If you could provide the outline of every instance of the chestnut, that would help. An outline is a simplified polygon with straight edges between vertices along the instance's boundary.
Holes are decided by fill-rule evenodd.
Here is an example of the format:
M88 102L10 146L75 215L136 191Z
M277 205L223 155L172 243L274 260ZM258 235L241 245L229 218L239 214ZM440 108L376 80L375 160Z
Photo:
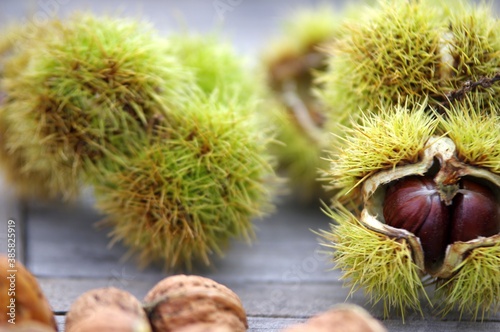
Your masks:
M440 188L436 184L431 176L425 176L408 176L392 183L387 189L383 206L383 213L386 224L393 227L402 228L416 235L420 240L424 254L426 268L431 270L442 263L444 258L447 246L452 243L459 241L468 241L481 237L490 237L500 232L500 215L497 200L494 193L487 185L478 183L471 179L461 179L456 186L455 192L451 204L447 205L441 198Z
M499 312L500 306L500 191L500 137L498 133L500 118L496 112L491 114L470 99L465 104L455 105L441 118L434 118L425 105L392 109L385 113L367 115L365 120L354 128L339 150L331 169L332 186L341 190L335 203L325 212L336 222L331 224L331 230L320 233L325 241L324 245L332 248L332 260L336 268L344 272L343 277L353 292L363 287L372 302L382 301L389 317L390 308L398 309L403 314L409 309L420 311L423 299L445 315L457 309L461 316L469 313L474 320ZM431 297L428 291L431 286L435 290Z
M493 191L488 187L474 182L470 180L461 180L462 187L458 192L453 202L454 206L454 212L453 216L450 243L458 241L467 241L472 240L480 236L487 237L491 236L500 232L500 209L497 207L500 205L496 200Z

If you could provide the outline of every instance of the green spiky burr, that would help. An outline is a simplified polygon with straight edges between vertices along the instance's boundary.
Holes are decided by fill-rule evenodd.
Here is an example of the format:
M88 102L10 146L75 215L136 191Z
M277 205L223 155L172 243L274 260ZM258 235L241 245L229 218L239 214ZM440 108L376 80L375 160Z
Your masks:
M255 102L257 94L261 93L261 88L256 84L255 80L252 76L245 72L249 66L250 59L246 58L243 54L239 54L230 43L214 32L203 35L185 32L170 35L167 39L170 45L169 52L177 58L186 69L193 72L195 83L206 95L214 95L222 102L237 101L241 103ZM254 110L249 107L249 111Z
M139 258L144 265L152 261L163 261L166 267L183 266L191 267L192 262L210 263L211 254L223 254L230 238L241 237L250 240L253 236L252 219L271 209L266 179L272 175L272 166L266 158L265 140L250 119L236 112L238 105L219 103L202 96L198 100L191 100L174 122L176 127L157 128L159 137L137 154L127 160L127 165L116 171L104 172L105 181L96 185L96 199L98 208L109 215L108 223L113 226L113 238L122 241L134 251L139 253Z
M261 61L263 86L268 87L265 110L266 115L276 127L277 133L277 140L282 143L272 145L271 151L278 159L278 169L285 174L289 181L289 187L303 201L308 202L325 195L318 180L318 169L325 168L327 163L322 158L329 139L329 134L325 127L328 115L313 93L315 87L314 78L317 72L325 69L325 60L326 56L321 50L325 45L334 41L337 36L340 24L341 16L328 6L320 6L312 9L299 9L287 16L282 28L281 35L268 43L263 51Z
M321 93L323 98L337 113L338 124L326 178L338 192L336 199L325 212L336 221L329 230L320 232L326 246L334 249L331 254L336 267L344 271L344 279L352 292L363 289L372 302L383 302L386 316L395 308L404 316L409 309L419 311L423 300L445 315L457 309L460 316L479 320L500 310L500 274L498 270L500 237L500 116L498 59L499 47L498 20L492 17L489 7L482 5L475 6L462 2L431 2L425 1L381 1L379 7L368 8L365 20L346 24L347 31L331 54L329 71L321 79L325 86ZM427 294L427 285L436 288L434 296Z
M252 220L271 211L272 186L275 182L272 160L266 148L272 138L271 133L263 126L258 111L258 89L251 89L252 85L239 84L248 80L249 76L242 62L232 48L223 42L192 35L181 34L169 37L169 41L173 41L171 52L178 55L184 66L194 73L194 82L185 103L170 112L168 122L156 125L147 142L136 154L124 157L122 163L101 168L99 178L95 184L96 206L108 215L107 224L112 226L112 235L115 240L125 243L144 265L154 261L162 262L166 268L183 267L191 268L194 263L210 264L213 254L222 255L232 237L243 238L249 241L254 237Z
M338 223L331 225L331 230L322 232L326 245L335 249L331 256L336 266L345 272L344 278L354 291L363 288L373 302L383 302L387 316L394 307L404 315L406 309L420 310L421 298L433 298L425 293L424 286L432 281L436 284L438 309L446 313L455 308L475 319L498 311L500 284L498 268L500 239L500 148L498 102L492 99L489 110L477 109L474 99L483 97L475 95L449 109L446 116L429 113L428 104L412 107L397 106L391 110L385 109L378 114L366 115L361 123L354 124L352 128L346 128L347 134L343 145L337 150L330 174L335 186L343 189L345 204L336 203L326 212ZM421 191L411 191L417 180L426 184ZM408 217L409 222L394 221L397 215ZM427 204L418 200L424 194ZM431 232L432 225L439 227ZM447 230L439 236L442 229ZM427 210L429 203L432 210Z
M357 20L350 20L345 23L343 36L330 51L328 70L319 79L325 87L320 92L321 98L330 108L336 119L345 125L350 125L350 118L366 111L377 111L380 104L394 104L408 97L416 98L419 103L428 98L430 104L434 105L444 103L446 93L460 88L465 81L474 81L494 75L500 66L500 32L498 20L491 15L492 8L486 4L477 5L464 1L418 1L391 0L379 1L378 5L361 9L364 18ZM495 94L500 89L496 86L484 93Z
M51 34L53 29L57 29L57 23L53 22L52 24L48 24L35 31L27 31L21 26L11 26L6 28L0 39L0 79L2 83L0 87L0 164L7 181L19 196L24 198L35 197L45 199L59 194L64 191L67 198L75 196L79 186L66 169L60 168L58 175L51 169L35 166L36 170L26 164L29 159L29 148L15 145L9 137L13 126L10 120L9 112L16 111L11 108L12 100L7 94L4 79L21 76L29 62L29 55L25 52L19 52L21 45L28 40L37 40Z
M42 175L46 183L38 185L46 191L43 197L74 196L77 187L81 186L82 177L91 177L99 163L113 162L116 155L130 153L135 145L141 145L155 119L167 117L168 109L182 100L182 90L186 90L191 73L183 68L173 56L167 54L168 44L154 33L148 25L123 19L103 18L98 19L90 15L77 15L65 21L55 21L43 27L39 38L21 35L14 51L5 62L6 71L2 82L7 97L2 111L6 126L5 143L9 155L22 157L21 175L27 179L35 179Z
M326 211L336 222L330 230L321 232L327 246L334 248L332 258L338 268L345 272L344 278L354 291L363 288L373 302L383 302L386 314L396 307L403 316L407 309L420 310L421 298L432 298L425 293L424 286L433 282L437 290L439 307L445 314L455 308L475 319L499 311L500 272L495 268L499 263L498 249L500 245L500 141L500 116L494 99L486 109L476 107L485 104L482 93L474 93L447 109L445 114L441 114L426 103L419 105L406 104L365 115L360 122L346 129L346 137L333 155L329 178L342 194L343 205L338 202Z
M272 187L276 180L267 147L273 136L257 111L259 90L248 74L241 58L228 44L211 37L176 35L167 39L159 38L150 28L125 19L99 18L81 14L63 22L53 21L54 34L42 33L39 38L23 40L5 62L2 81L6 93L0 125L5 127L5 140L9 159L23 165L21 174L28 180L34 181L45 195L71 195L69 188L87 186L94 187L97 208L106 215L115 241L122 241L137 253L142 265L158 260L168 267L191 267L196 260L208 264L213 253L222 254L232 237L253 238L252 220L272 210Z

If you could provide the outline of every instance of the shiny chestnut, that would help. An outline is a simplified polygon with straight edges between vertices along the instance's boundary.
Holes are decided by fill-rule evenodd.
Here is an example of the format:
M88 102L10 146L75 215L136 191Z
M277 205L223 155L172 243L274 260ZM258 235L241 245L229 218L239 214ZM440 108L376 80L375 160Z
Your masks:
M461 179L456 185L455 193L450 205L442 200L441 190L430 176L409 176L391 183L387 189L383 206L383 213L386 224L393 227L405 229L419 238L423 249L426 269L433 269L441 264L444 258L447 246L458 241L468 241L481 237L487 237L492 236L500 232L500 213L498 207L499 203L494 193L487 185L478 183L471 179Z

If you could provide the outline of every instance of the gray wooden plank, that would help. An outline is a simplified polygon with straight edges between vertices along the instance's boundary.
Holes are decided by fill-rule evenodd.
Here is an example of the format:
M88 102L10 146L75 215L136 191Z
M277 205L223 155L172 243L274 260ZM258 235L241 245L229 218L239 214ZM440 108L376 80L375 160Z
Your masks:
M59 332L65 331L65 315L57 314L55 317L58 329Z
M466 321L455 322L434 320L423 320L407 322L403 325L400 321L392 320L381 321L388 330L389 331L400 332L427 332L431 331L448 332L464 331L491 332L496 332L500 331L500 322L487 322L477 323Z
M50 279L40 278L38 279L43 292L48 299L54 312L62 314L66 313L69 309L70 305L83 293L92 289L107 287L114 287L126 290L142 301L146 293L155 285L156 281L129 280L118 275L116 278L102 279L79 279L75 278L67 279Z
M248 331L253 332L263 332L280 331L290 326L302 323L307 320L304 318L299 319L295 318L283 318L275 319L277 318L259 317L255 317L252 316L248 317L249 329Z
M120 261L128 250L120 245L109 248L107 234L110 229L99 229L94 226L102 217L87 204L67 205L57 206L53 205L31 204L29 209L28 234L30 241L28 248L30 259L29 266L34 273L40 276L66 277L70 276L87 277L109 277L121 271L135 277L154 279L163 274L161 267L152 266L143 270L138 269L134 260ZM325 256L317 253L320 247L311 229L328 228L329 219L317 207L305 208L291 202L284 202L278 206L278 211L264 220L254 221L257 228L256 242L250 246L242 241L234 240L224 258L214 260L212 268L199 267L194 271L214 277L224 276L224 279L293 281L298 278L302 280L331 280L331 273L327 271L330 266Z

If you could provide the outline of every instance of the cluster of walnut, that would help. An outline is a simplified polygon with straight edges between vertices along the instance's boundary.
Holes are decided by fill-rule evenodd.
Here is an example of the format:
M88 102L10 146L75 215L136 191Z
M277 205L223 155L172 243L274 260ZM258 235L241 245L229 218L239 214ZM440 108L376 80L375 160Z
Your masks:
M240 298L229 288L208 278L192 275L175 275L161 280L147 293L142 302L127 291L111 287L93 289L84 293L73 302L66 316L65 332L90 332L99 331L122 332L243 332L248 329L247 317ZM3 312L0 316L0 332L14 331L21 332L53 332L58 330L53 312L36 279L21 263L16 262L16 280L15 307L17 317L14 325L7 320L10 301L8 275L3 275L11 270L7 257L0 257L1 284L0 303ZM324 331L365 332L385 332L383 326L362 309L355 306L342 306L315 317L304 323L287 328L282 332L296 332L305 331L320 332Z
M142 303L128 292L114 288L102 288L89 291L80 296L72 305L66 317L66 332L104 331L139 332L243 332L248 329L247 316L240 299L232 290L225 286L205 277L190 275L175 275L164 279L156 284L147 294ZM338 331L349 332L386 332L385 328L364 310L354 305L345 305L321 314L304 323L287 328L282 332L296 332L305 331L320 332L325 331L334 332Z
M143 303L126 291L111 287L91 290L81 295L72 305L66 317L66 332L100 331L155 332L173 331L180 332L208 331L219 332L232 331L236 332L245 331L248 327L246 315L239 297L228 288L210 279L198 276L176 275L164 279L156 284L145 296Z

